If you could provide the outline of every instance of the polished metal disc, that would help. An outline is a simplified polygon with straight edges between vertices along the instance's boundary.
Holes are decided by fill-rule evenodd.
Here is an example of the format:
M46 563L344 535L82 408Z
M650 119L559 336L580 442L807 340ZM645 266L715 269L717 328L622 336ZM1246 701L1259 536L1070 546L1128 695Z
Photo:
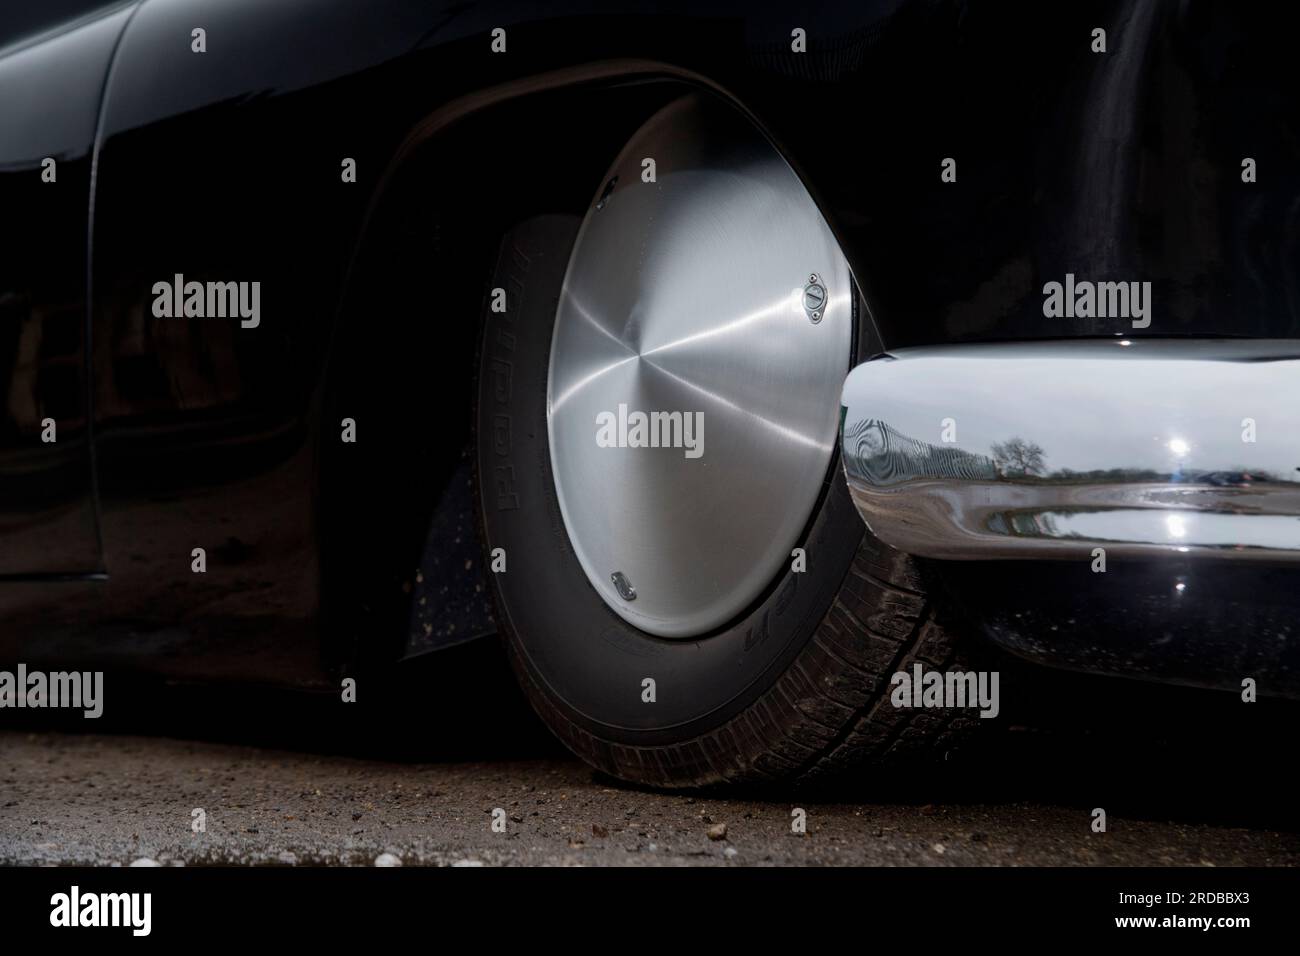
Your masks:
M549 366L548 429L555 486L568 537L592 585L611 608L632 625L660 637L696 637L726 624L759 598L787 564L821 492L836 443L840 390L850 363L853 310L849 271L832 233L799 179L765 138L731 107L694 93L662 109L638 131L611 168L576 240L558 307Z

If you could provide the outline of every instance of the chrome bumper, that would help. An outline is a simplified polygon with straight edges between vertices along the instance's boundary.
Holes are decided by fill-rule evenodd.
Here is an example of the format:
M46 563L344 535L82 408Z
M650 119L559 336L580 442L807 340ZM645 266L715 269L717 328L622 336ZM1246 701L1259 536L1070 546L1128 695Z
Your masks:
M963 345L896 350L854 368L843 386L841 435L844 466L853 500L872 532L886 543L910 554L954 560L1087 558L1096 547L1121 558L1177 554L1300 564L1300 340L1177 340L1135 339Z

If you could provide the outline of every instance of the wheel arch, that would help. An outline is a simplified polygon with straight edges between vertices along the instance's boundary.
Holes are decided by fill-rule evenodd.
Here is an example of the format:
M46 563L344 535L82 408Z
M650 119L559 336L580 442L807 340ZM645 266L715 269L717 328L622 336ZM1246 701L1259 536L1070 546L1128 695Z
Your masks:
M439 106L415 124L393 152L370 197L350 255L318 403L318 499L325 662L335 671L353 671L461 643L492 628L469 487L476 360L498 243L514 222L533 214L584 209L609 161L646 116L687 87L704 89L728 102L770 138L761 120L719 84L704 76L660 61L608 60L552 71L478 90ZM356 443L341 442L343 418L355 421Z

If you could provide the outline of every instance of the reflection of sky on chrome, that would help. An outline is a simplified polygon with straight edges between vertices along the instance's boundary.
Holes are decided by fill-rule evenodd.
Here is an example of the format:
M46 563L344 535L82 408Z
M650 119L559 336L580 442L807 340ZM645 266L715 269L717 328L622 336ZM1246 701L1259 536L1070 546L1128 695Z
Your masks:
M1201 471L1265 470L1281 477L1300 480L1300 361L1257 362L1192 360L1193 350L1183 347L1177 359L1142 358L1139 341L1128 347L1106 341L1059 346L1052 354L1021 351L1023 346L971 348L968 358L957 355L958 349L899 351L899 360L880 363L867 388L846 392L854 419L880 418L908 436L938 444L942 419L957 420L957 448L987 456L993 444L1016 436L1041 445L1049 472L1065 468L1078 471L1118 467L1176 473L1180 468ZM1242 419L1256 419L1257 442L1242 442ZM1122 354L1120 362L1101 357Z
M1300 518L1265 515L1239 515L1184 512L1172 514L1163 511L1122 510L1124 511L1076 513L1046 512L1055 531L1052 537L1075 537L1096 541L1166 544L1173 546L1235 546L1294 549L1300 538Z

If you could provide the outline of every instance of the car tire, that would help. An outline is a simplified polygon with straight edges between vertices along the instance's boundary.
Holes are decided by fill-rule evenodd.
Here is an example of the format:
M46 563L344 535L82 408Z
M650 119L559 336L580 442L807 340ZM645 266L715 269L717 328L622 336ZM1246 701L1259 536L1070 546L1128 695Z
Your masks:
M800 543L809 559L802 573L787 568L747 612L713 633L692 640L666 640L632 627L602 600L579 565L559 511L547 434L547 378L553 327L566 265L580 223L576 217L548 216L519 224L504 240L491 287L507 291L505 311L486 307L476 411L478 512L497 617L515 672L537 713L566 746L594 767L622 780L669 789L728 783L812 782L860 766L945 751L973 722L971 711L897 708L891 702L891 676L914 666L945 670L962 665L953 632L938 620L915 562L867 533L849 498L837 455L825 477L822 493ZM645 680L655 680L654 702L647 700Z

